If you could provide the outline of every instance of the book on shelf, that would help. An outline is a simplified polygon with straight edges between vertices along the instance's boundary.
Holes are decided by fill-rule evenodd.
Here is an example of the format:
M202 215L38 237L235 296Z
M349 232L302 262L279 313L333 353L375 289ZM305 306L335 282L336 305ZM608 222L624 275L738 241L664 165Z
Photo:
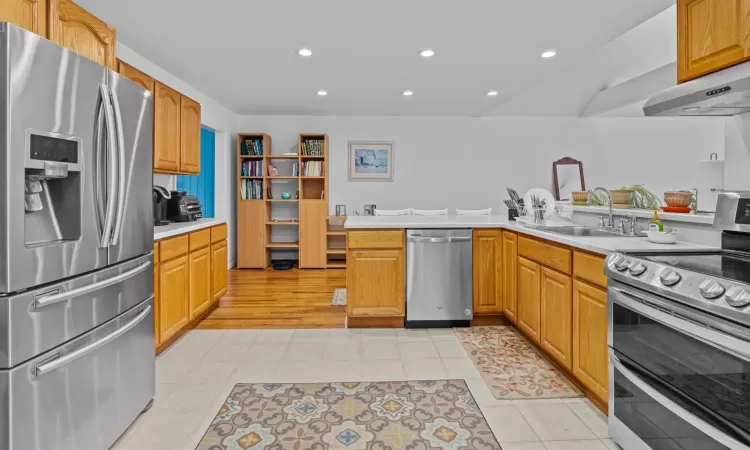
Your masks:
M294 152L286 152L282 153L282 156L298 156L298 153Z
M261 161L243 161L241 167L241 176L263 176L263 168L262 170L263 162Z
M246 200L249 199L255 200L256 199L263 199L263 188L261 180L242 180L241 187L241 197Z
M270 165L268 165L267 170L268 168L267 172L269 177L274 177L278 176L278 172L276 168L274 166Z
M325 146L325 141L323 140L309 139L302 141L302 156L324 156Z
M242 155L257 156L263 156L263 143L262 139L254 138L246 138L242 140L241 153Z
M293 165L292 176L299 176L300 172L299 167L299 163L296 163L296 161Z
M302 177L314 176L319 177L324 176L324 166L323 161L309 161L302 163Z

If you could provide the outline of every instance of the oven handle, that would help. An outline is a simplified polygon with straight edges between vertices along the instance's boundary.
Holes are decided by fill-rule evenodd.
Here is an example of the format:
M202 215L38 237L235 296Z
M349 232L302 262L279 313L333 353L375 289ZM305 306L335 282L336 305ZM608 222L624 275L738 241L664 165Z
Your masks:
M631 298L642 298L632 293L616 287L610 287L609 291L614 294L613 301L646 317L717 348L746 360L750 362L750 342L714 330L706 326L683 319L648 306Z
M610 364L633 384L654 400L693 426L718 442L733 450L750 450L749 447L722 432L718 429L696 416L655 389L624 366L617 356L610 352L609 357Z

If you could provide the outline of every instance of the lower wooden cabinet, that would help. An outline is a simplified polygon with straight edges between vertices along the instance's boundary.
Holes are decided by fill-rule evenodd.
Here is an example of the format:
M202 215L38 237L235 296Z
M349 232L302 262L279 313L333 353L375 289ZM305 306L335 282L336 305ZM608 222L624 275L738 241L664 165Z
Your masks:
M518 261L517 309L517 326L527 334L531 338L538 343L541 341L540 331L541 326L540 319L540 298L541 266L537 263L519 256Z
M503 314L503 292L502 285L503 281L502 230L486 229L474 229L473 234L473 302L475 315L490 314Z
M155 346L157 347L161 344L160 319L160 313L161 309L160 298L160 287L159 264L154 264L154 300L153 305L154 313L153 315L154 319L154 328Z
M541 273L541 346L551 355L568 369L572 369L572 336L573 332L572 319L572 279L568 276L542 266Z
M217 301L226 293L228 284L228 271L227 266L228 256L227 245L226 241L219 241L221 242L211 245L211 283L212 301Z
M189 320L189 265L188 256L185 255L160 264L159 276L160 294L160 341L164 342L175 334L188 324Z
M503 231L502 241L503 243L503 262L502 266L503 276L503 311L506 317L513 323L517 323L516 313L517 309L518 256L517 255L517 236L515 232Z
M608 398L607 324L607 291L578 280L573 280L573 360L572 370L577 379L590 389L602 400L606 402Z
M190 287L189 300L190 311L189 318L191 320L195 319L211 305L213 301L211 286L211 251L210 247L205 247L189 253L189 283Z
M349 250L347 260L347 316L375 316L379 317L396 316L403 316L405 309L405 285L404 280L405 266L403 249L396 250Z

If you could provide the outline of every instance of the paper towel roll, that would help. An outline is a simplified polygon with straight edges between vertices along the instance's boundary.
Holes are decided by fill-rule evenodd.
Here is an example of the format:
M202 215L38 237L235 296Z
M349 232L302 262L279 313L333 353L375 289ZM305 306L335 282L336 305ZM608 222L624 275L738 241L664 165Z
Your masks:
M724 160L704 160L700 161L699 172L699 179L697 184L698 192L698 202L697 206L699 211L715 211L719 192L724 188Z

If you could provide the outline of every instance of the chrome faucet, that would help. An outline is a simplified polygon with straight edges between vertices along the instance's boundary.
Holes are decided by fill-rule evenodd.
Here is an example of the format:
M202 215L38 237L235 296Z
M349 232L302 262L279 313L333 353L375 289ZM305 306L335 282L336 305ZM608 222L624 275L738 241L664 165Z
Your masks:
M636 231L637 219L635 215L631 214L627 214L627 217L630 221L630 229L629 236L636 236Z
M608 225L605 227L610 229L614 228L613 205L613 201L611 193L605 188L601 187L597 187L593 190L593 194L599 191L606 193L608 199L609 213L609 218Z

